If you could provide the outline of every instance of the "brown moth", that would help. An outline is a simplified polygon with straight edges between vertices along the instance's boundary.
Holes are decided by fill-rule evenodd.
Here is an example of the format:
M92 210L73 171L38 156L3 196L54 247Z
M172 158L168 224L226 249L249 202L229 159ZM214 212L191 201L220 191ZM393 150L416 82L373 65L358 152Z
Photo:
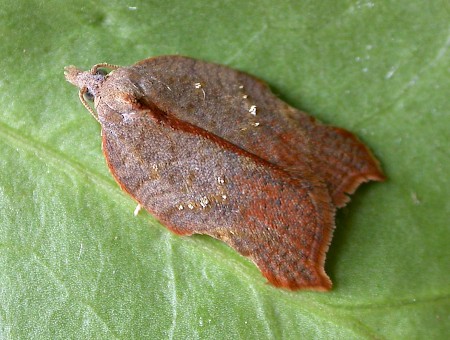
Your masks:
M378 162L364 144L348 131L322 124L315 119L278 99L264 82L250 75L224 66L179 56L162 56L144 60L130 67L120 67L108 64L96 64L88 73L71 66L65 69L65 78L80 89L80 99L101 125L103 150L109 169L120 186L173 232L180 235L205 234L224 241L243 255L251 258L272 285L289 289L329 290L332 284L324 269L325 256L332 238L336 208L343 207L360 184L369 180L382 181L384 177ZM84 94L93 96L96 113L84 100ZM100 68L109 68L113 71L106 75Z

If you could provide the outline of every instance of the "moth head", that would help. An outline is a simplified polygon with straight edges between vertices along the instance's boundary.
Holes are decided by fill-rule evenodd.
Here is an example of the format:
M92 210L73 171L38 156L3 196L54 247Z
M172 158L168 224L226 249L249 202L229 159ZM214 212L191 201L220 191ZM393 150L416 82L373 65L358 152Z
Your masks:
M114 70L120 67L118 66L105 63L93 65L90 71L83 71L74 66L67 66L64 70L64 74L67 81L79 88L79 97L81 102L94 117L98 122L98 117L94 110L86 101L94 101L95 97L98 96L100 88L105 79L107 78L108 74L104 68L109 68Z

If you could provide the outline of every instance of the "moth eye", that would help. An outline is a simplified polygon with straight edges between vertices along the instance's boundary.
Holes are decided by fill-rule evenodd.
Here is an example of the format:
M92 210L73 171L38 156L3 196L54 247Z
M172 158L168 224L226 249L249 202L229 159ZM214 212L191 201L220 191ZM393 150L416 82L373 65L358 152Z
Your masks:
M104 69L97 69L95 74L97 75L101 75L104 76L108 74L108 72Z
M85 99L92 102L93 100L94 102L94 97L92 93L88 90L86 90L86 91L83 96L84 96Z

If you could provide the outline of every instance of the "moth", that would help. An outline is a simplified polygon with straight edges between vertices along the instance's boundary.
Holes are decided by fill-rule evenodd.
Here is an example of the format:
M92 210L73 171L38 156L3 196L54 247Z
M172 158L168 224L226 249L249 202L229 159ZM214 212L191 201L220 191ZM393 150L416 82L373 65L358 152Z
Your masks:
M336 209L345 206L351 195L362 182L385 180L378 162L367 147L353 134L343 129L323 124L307 114L292 107L275 96L266 83L248 74L220 65L181 56L160 56L141 61L129 67L121 67L104 63L93 66L90 71L82 71L72 65L65 68L65 78L78 88L81 101L101 125L103 151L108 167L120 187L174 233L181 235L205 234L225 242L242 255L250 258L272 285L292 290L305 289L322 291L329 290L332 284L324 269L325 256L332 238ZM85 97L93 99L93 109L86 101Z

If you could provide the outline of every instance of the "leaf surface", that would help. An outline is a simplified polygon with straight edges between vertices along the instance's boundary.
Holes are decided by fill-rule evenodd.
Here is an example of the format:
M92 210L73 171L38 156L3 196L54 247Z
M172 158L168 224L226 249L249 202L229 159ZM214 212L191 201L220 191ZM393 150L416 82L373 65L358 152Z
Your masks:
M177 1L153 2L138 0L129 5L118 1L84 1L82 5L52 1L3 2L0 11L1 52L0 143L0 337L5 338L300 338L444 338L450 331L450 240L449 225L450 207L449 158L450 124L448 90L450 86L450 4L446 1L345 1L335 2L293 1L229 2ZM100 147L99 127L79 103L75 89L64 81L63 66L73 64L86 69L99 62L127 65L148 57L166 54L180 54L228 65L265 79L282 99L327 123L344 127L357 134L380 159L389 181L363 185L337 217L337 227L325 267L335 285L331 293L289 292L268 286L255 266L225 245L206 236L180 237L171 234L145 211L133 218L134 202L119 189L108 172Z

